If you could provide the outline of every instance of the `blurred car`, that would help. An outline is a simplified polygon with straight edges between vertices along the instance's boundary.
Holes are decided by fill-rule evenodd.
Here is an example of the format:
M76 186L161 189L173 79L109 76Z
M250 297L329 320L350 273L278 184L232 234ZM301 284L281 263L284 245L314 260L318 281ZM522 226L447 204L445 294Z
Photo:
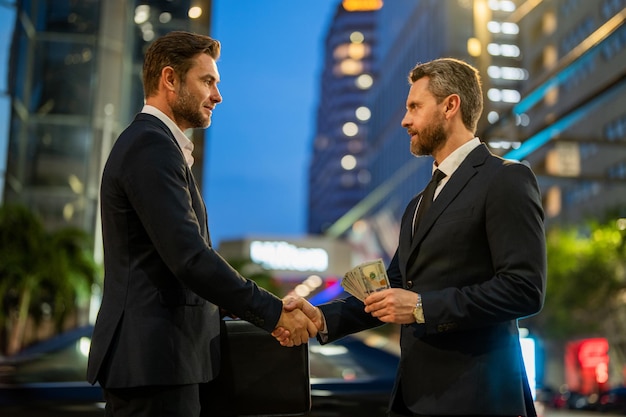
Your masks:
M600 395L598 403L598 407L599 411L604 412L616 412L626 414L626 387L615 387L605 392Z
M60 415L103 416L103 402L101 387L90 385L86 380L87 359L93 326L85 326L67 332L48 340L36 344L23 350L16 355L0 358L0 416L51 416Z
M88 354L93 327L86 325L30 347L11 357L0 358L0 413L3 417L102 416L104 405L101 387L93 386L85 381ZM309 417L323 417L357 415L365 417L385 415L399 360L399 356L393 352L366 344L360 337L351 336L331 344L321 346L312 339L309 348L312 408Z

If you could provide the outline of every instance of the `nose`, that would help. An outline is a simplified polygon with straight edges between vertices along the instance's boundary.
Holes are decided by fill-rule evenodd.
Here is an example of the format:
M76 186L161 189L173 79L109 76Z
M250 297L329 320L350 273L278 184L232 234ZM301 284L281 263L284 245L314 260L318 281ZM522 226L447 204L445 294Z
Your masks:
M408 128L411 124L409 120L408 113L408 111L403 118L401 122L401 126L404 128Z
M215 86L213 91L212 92L210 97L213 102L217 104L218 103L222 102L222 97L219 90L217 86Z

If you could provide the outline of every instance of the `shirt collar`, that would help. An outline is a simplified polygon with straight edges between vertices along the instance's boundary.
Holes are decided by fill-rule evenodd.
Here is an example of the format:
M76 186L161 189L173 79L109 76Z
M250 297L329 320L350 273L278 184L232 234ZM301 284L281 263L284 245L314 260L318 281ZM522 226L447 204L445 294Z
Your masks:
M194 148L194 144L185 134L167 115L157 108L153 106L145 104L141 111L141 112L153 115L163 122L170 130L174 136L178 144L189 167L193 166L194 159L192 155L192 152Z
M438 169L446 174L446 179L450 178L452 175L465 159L469 154L470 152L480 145L480 140L476 137L475 137L458 148L454 151L445 159L438 166L433 163L433 172Z

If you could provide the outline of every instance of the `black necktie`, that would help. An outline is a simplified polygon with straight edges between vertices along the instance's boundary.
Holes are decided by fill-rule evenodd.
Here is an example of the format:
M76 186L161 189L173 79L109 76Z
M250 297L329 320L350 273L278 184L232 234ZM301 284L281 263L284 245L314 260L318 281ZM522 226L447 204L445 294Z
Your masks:
M413 226L413 234L415 234L421 219L430 207L434 198L434 194L439 182L447 175L441 171L437 169L433 173L432 177L430 181L427 185L423 193L418 207Z

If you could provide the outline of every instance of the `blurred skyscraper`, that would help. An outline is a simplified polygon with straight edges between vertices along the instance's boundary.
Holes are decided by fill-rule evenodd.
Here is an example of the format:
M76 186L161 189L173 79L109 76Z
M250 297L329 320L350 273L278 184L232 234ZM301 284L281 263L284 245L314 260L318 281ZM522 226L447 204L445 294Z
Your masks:
M495 153L529 164L538 175L549 223L579 221L586 215L599 216L626 204L626 96L625 92L626 55L625 0L582 1L578 0L396 0L386 2L376 14L375 50L372 71L376 76L375 82L362 99L363 105L371 110L371 117L359 126L366 134L362 169L369 171L369 181L361 199L349 210L333 204L339 197L323 192L310 206L310 219L337 218L334 223L309 223L309 232L346 237L366 256L390 256L397 246L399 219L410 198L422 189L430 177L432 159L411 157L408 134L400 127L408 87L407 74L416 63L440 57L453 57L466 60L481 71L486 105L477 134ZM330 176L340 177L337 171L312 169L310 183L331 182ZM320 126L339 126L350 118L332 119L327 116L317 121ZM320 106L328 105L322 96Z
M365 142L367 134L366 123L370 117L370 109L364 105L366 94L378 80L373 65L376 48L375 24L377 12L383 1L346 0L339 3L326 37L323 70L320 82L320 92L315 134L309 171L309 184L308 231L313 234L320 234L366 195L370 178Z
M143 92L140 78L145 47L155 38L171 30L190 30L208 34L210 29L211 0L81 0L19 0L15 2L16 18L9 67L9 92L12 102L3 203L23 203L41 215L48 227L72 225L97 233L99 179L103 163L116 137L143 106ZM203 133L199 132L194 139L197 157L193 169L202 170Z
M626 217L626 0L605 0L591 1L569 0L536 2L536 7L530 7L531 2L522 5L510 16L509 21L519 25L520 34L521 64L528 72L528 78L523 81L520 100L484 135L488 138L511 132L522 143L520 147L505 153L505 157L523 160L531 166L539 178L549 225L575 223L591 218Z

